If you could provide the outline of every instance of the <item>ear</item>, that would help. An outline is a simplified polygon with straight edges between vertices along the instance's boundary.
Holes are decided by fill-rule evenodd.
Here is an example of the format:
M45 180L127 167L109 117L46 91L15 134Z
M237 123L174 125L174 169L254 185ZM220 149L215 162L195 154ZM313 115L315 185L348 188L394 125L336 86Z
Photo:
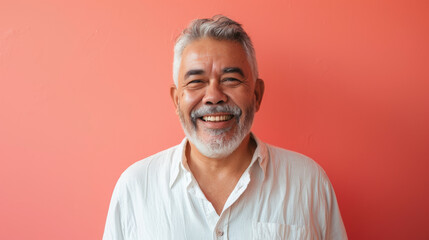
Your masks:
M256 107L256 113L259 110L262 100L265 88L264 82L263 80L258 78L255 83L255 91L254 91L256 102L255 109Z
M172 84L170 88L170 95L175 107L176 113L177 115L178 113L178 95L177 91L178 91L176 86L174 85L176 84Z

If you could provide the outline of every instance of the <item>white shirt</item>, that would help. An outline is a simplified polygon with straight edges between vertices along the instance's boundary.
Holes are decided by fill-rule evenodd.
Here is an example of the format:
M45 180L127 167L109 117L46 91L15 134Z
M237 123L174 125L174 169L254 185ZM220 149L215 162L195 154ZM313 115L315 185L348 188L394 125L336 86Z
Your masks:
M300 154L265 144L253 136L257 144L251 163L240 179L227 200L219 217L212 205L206 198L188 168L184 151L187 142L186 138L178 145L133 164L120 177L114 190L109 209L103 240L170 239L247 239L347 239L347 237L333 189L323 169L309 158Z

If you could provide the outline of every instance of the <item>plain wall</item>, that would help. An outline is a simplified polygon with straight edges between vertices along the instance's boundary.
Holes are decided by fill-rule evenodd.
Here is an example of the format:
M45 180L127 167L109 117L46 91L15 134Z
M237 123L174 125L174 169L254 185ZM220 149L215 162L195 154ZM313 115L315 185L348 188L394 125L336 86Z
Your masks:
M327 172L335 189L346 228L350 239L428 239L429 195L429 93L429 5L428 1L366 0L362 1L320 0L249 1L241 0L198 1L188 0L32 1L0 0L0 239L101 239L111 194L119 175L131 164L150 155L179 143L184 136L169 95L169 88L172 83L172 51L175 38L191 19L222 13L242 23L254 42L259 66L260 77L265 80L266 90L261 109L257 114L253 130L263 141L308 155L317 161Z

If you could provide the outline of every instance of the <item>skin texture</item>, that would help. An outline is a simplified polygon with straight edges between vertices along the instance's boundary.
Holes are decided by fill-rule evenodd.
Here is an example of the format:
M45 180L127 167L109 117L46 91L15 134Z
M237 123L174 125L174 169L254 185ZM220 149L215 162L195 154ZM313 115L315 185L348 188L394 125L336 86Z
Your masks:
M193 42L186 47L182 54L182 60L179 71L178 86L171 86L171 96L176 108L176 112L180 115L183 127L190 131L194 131L203 142L210 142L222 137L224 141L230 141L237 132L239 125L244 123L250 114L259 110L264 90L264 83L260 78L255 81L244 50L239 43L231 41L221 41L208 38L204 38ZM212 204L218 214L220 214L226 201L242 174L249 165L256 145L247 133L243 140L234 151L226 156L218 157L208 157L201 153L191 141L187 146L186 151L187 162L201 189ZM219 122L206 122L199 118L192 120L191 112L206 105L211 106L223 105L236 106L241 110L241 115L235 116L230 120ZM230 114L221 112L212 115L218 116Z

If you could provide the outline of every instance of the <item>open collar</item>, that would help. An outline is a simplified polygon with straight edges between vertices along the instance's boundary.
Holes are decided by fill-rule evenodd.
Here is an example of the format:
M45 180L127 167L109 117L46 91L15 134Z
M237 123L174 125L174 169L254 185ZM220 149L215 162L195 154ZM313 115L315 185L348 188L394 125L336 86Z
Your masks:
M186 153L185 155L186 147L189 140L185 137L182 141L177 147L172 156L172 165L170 169L170 178L169 187L171 188L174 184L181 174L179 173L182 171L186 172L190 172L189 168L187 164ZM266 168L269 157L266 144L261 141L251 132L251 137L256 141L257 146L254 152L249 168L254 164L257 160L261 168L265 178L266 172Z

